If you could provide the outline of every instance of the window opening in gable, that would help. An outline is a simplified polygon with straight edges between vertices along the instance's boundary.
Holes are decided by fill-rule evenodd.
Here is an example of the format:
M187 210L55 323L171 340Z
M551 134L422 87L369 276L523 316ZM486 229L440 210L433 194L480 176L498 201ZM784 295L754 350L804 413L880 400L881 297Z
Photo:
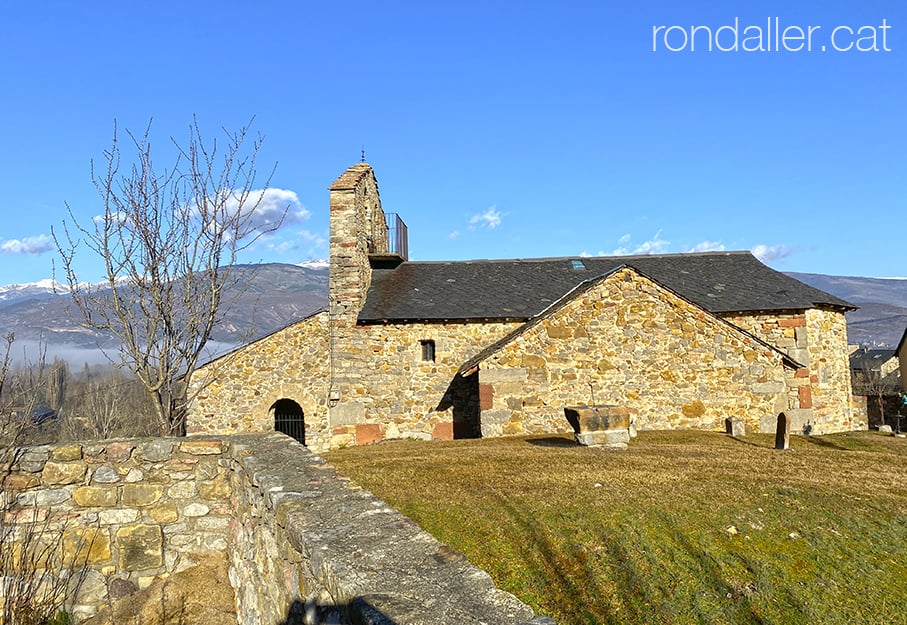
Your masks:
M421 345L422 359L423 361L434 362L435 360L435 341L429 339L420 341Z

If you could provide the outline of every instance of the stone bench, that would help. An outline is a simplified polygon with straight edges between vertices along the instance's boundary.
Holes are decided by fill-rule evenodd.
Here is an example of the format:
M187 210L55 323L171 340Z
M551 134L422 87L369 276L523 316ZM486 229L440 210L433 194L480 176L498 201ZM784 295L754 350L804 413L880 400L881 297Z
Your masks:
M605 405L564 407L565 417L573 428L576 442L581 445L601 447L609 449L622 450L626 449L631 436L629 409L623 406Z

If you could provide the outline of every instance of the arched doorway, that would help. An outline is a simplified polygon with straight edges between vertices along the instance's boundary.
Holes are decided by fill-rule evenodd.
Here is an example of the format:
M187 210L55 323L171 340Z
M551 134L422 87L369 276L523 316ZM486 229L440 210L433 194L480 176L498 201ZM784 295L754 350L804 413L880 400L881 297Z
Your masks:
M305 445L305 435L304 414L300 405L293 400L284 398L275 402L269 409L274 414L274 427L275 431L284 433L292 437L301 443Z

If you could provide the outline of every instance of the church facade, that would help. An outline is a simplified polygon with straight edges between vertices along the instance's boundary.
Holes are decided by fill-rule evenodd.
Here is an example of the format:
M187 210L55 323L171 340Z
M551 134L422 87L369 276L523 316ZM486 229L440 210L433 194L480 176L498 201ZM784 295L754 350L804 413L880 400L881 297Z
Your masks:
M782 412L797 431L819 434L854 429L844 311L854 308L848 303L772 270L744 251L630 257L558 258L414 263L407 260L405 226L396 216L384 214L373 169L363 162L348 169L330 187L330 282L328 308L207 364L196 372L186 430L191 434L284 430L317 451L398 438L442 439L570 432L563 408L581 405L626 406L637 429L723 429L727 417L743 420L749 432L772 432Z

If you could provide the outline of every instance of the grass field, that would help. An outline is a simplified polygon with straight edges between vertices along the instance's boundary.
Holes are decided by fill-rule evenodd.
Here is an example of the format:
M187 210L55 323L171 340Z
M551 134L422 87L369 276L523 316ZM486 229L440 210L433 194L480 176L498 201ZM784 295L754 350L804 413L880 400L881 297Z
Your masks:
M817 437L792 437L792 450L774 451L773 437L758 435L737 439L713 432L641 432L624 453L576 446L568 435L440 442L399 441L335 451L326 456L339 470L398 509L491 574L497 584L563 625L585 623L907 623L907 440L866 432Z

